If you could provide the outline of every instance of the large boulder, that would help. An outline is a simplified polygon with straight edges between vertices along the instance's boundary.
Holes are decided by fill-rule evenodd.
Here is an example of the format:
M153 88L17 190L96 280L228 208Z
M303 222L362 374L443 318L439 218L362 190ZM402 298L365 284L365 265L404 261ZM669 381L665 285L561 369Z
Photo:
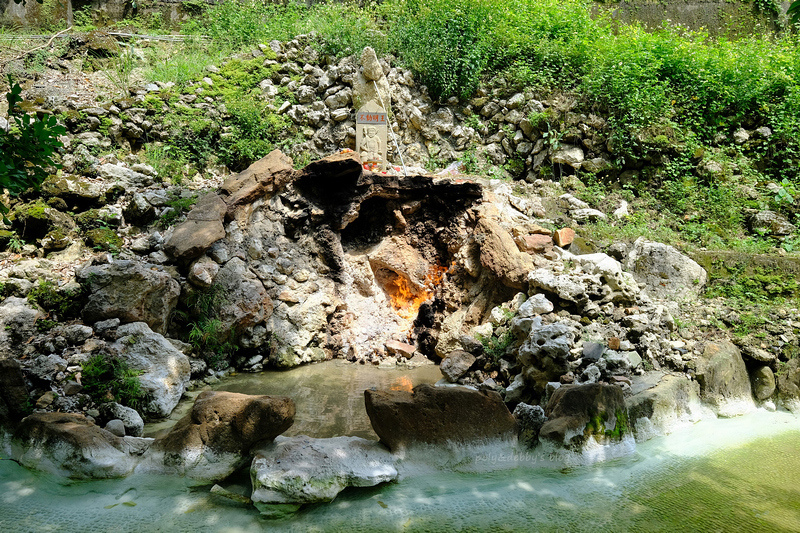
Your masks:
M640 237L632 245L625 263L625 269L632 273L637 282L644 283L648 292L655 297L672 300L696 297L707 281L707 273L702 267L690 258L682 254L672 246L648 241Z
M441 361L440 366L440 370L445 378L449 381L454 383L465 374L466 374L475 362L476 358L471 353L461 350L452 350L448 356Z
M8 297L0 305L0 360L22 354L20 351L26 341L36 334L36 321L44 317L43 313L24 298Z
M243 171L226 179L221 186L221 190L228 195L225 201L228 207L227 212L228 218L234 218L235 212L240 206L249 204L258 199L270 196L291 181L294 174L293 163L292 159L278 150L274 150L265 157L255 162Z
M739 349L728 341L710 343L706 345L702 355L697 361L696 378L700 384L702 400L712 407L718 416L736 416L755 409L751 389L750 379Z
M415 444L426 444L442 446L501 440L513 440L516 436L516 422L499 395L493 391L481 391L460 387L439 387L423 384L416 387L411 391L389 391L365 390L366 409L373 428L381 441L393 451L401 450Z
M535 267L532 256L519 250L510 233L503 228L496 221L483 216L479 221L476 227L475 234L480 243L480 259L481 265L498 278L503 285L517 289L527 288L527 276Z
M71 413L36 413L25 418L13 434L11 441L12 457L22 465L26 467L76 479L107 478L121 477L131 473L142 455L148 448L152 440L132 437L118 437L95 425L82 415Z
M381 443L356 437L345 436L323 439L299 436L290 438L279 437L271 444L260 449L255 456L251 468L251 475L253 491L251 498L256 507L268 516L278 511L283 512L292 507L297 508L303 504L332 501L345 487L366 487L396 480L398 476L396 465L398 460Z
M87 266L77 273L78 281L89 288L90 294L82 313L83 321L91 323L118 317L123 323L132 322L145 322L154 332L165 333L170 315L177 303L180 292L180 285L170 274L161 267L129 260L124 260L102 265Z
M763 365L756 368L751 374L751 381L754 397L758 400L767 400L773 395L776 389L776 383L775 376L772 370L769 366Z
M539 432L539 440L550 442L573 449L581 449L591 437L601 443L620 441L628 432L628 415L621 387L597 383L583 385L564 385L555 390L549 399L545 412L548 419L542 426Z
M164 246L164 251L179 261L187 261L198 257L207 251L213 243L225 237L226 233L224 225L224 220L227 209L225 201L215 193L209 193L200 198L188 215L186 220L174 228L171 236Z
M163 336L153 331L142 321L119 326L117 330L118 339L112 346L120 358L126 362L131 369L142 372L139 378L142 388L146 394L146 403L143 409L145 414L156 417L167 417L178 403L185 390L191 376L190 360Z
M629 415L630 424L637 441L645 441L651 438L668 434L685 424L691 424L700 420L709 409L701 405L699 383L684 376L667 374L662 376L659 380L647 385L625 400ZM652 378L648 376L638 379L634 377L634 386L638 388L639 383Z
M293 424L295 412L294 402L287 397L257 396L226 392L206 391L198 395L190 412L178 422L168 434L154 442L146 462L139 469L184 475L200 485L224 479L249 461L252 448L267 444Z

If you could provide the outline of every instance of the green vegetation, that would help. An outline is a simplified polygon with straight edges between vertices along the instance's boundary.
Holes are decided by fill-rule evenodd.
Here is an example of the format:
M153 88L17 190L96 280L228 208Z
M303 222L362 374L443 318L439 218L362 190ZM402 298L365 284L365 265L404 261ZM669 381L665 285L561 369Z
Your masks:
M187 326L189 330L188 340L193 346L198 354L213 368L224 368L226 359L235 352L237 348L234 337L234 331L224 329L222 322L218 318L221 307L227 303L224 293L224 288L219 285L212 285L206 289L196 291L189 295L187 305L189 312L180 312L176 318L181 321L188 322Z
M57 137L66 133L66 129L59 125L55 117L46 115L41 118L26 113L21 106L21 87L9 76L8 80L11 90L7 93L9 132L0 127L0 192L7 192L14 197L30 188L37 189L49 174L49 169L57 167L55 151L63 145ZM5 218L8 208L0 202L0 213Z
M596 435L603 436L617 440L621 439L629 430L628 425L628 421L626 411L618 409L615 414L615 426L613 430L607 430L605 424L609 417L609 414L605 412L592 416L586 426L585 430L591 434Z
M498 363L500 360L506 353L509 347L513 344L515 339L510 330L503 327L499 334L494 334L484 337L479 337L478 339L482 344L484 349L484 353L492 363Z
M98 354L93 356L82 365L82 383L85 391L95 402L100 403L114 401L133 408L139 411L143 407L146 395L142 388L138 377L142 372L131 369L125 361L109 355Z
M175 222L181 215L190 210L197 200L197 196L190 196L188 197L175 197L167 202L167 207L172 208L167 210L163 213L158 221L158 225L162 228L166 228L174 224Z
M40 280L30 291L27 296L28 301L37 305L47 312L56 319L61 320L76 318L79 316L85 302L85 295L82 289L73 289L59 290L58 286L54 282L47 280Z

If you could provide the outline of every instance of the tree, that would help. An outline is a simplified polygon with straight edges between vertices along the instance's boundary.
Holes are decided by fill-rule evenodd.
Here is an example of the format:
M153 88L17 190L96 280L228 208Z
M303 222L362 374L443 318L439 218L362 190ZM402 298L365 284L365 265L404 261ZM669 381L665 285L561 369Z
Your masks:
M13 196L21 193L30 188L37 189L49 174L48 168L58 167L53 158L57 149L63 146L57 137L66 133L66 129L60 125L54 116L46 115L41 118L27 113L21 108L21 87L14 82L9 74L8 78L11 89L6 95L8 106L8 120L4 127L0 123L0 192L7 192ZM4 216L8 211L8 207L0 203L0 213Z

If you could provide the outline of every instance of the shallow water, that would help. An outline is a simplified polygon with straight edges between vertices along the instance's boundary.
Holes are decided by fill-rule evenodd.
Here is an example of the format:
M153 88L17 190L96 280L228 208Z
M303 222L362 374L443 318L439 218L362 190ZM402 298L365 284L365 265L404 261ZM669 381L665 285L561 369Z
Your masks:
M373 488L345 490L333 503L308 507L287 521L266 521L252 508L239 507L214 499L205 488L187 488L180 479L140 475L120 480L72 483L29 471L8 460L0 460L0 529L14 532L67 531L216 531L222 532L281 531L673 531L800 531L800 419L789 414L759 411L737 419L707 420L639 445L631 456L590 466L560 467L545 452L513 454L500 448L462 450L462 456L473 459L453 467L442 467L443 458L436 454L408 455L401 465L402 481ZM385 386L405 374L392 370L357 367L354 380L331 386L341 369L332 364L317 376L293 371L281 374L280 383L262 383L253 391L252 376L239 376L222 385L241 392L290 395L298 399L298 423L308 425L301 433L313 433L316 424L329 417L337 421L320 425L324 434L349 428L363 432L363 424L339 421L346 407L326 406L327 414L300 415L309 406L336 403L344 390L359 413L363 411L363 386ZM376 373L374 377L360 376L363 371Z

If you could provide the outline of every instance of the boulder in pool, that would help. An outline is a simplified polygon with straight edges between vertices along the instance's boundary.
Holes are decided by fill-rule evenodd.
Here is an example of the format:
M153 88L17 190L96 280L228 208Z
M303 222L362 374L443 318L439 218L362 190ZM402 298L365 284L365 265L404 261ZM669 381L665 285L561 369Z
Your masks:
M12 457L23 466L75 479L96 479L122 477L132 472L142 455L150 445L152 439L129 437L119 437L101 428L82 415L71 413L36 413L24 418L12 436L11 444Z
M338 437L322 439L300 436L291 438L277 437L274 442L262 448L256 453L251 466L251 476L253 491L251 498L256 507L267 517L278 517L298 509L305 504L331 501L346 487L366 487L396 480L398 476L396 465L398 459L384 446L377 442L357 437Z
M441 445L462 444L479 444L494 441L507 441L516 439L516 421L503 402L499 394L493 391L479 391L463 387L438 387L422 384L410 391L389 391L365 390L366 410L373 428L381 441L393 451L401 450L415 444Z
M139 470L184 475L195 484L206 484L222 480L250 461L252 449L269 443L293 424L295 413L295 403L288 397L250 395L227 392L206 391L198 395L190 412L178 422L167 435L156 440Z
M614 385L595 383L583 385L564 385L555 390L548 402L545 413L548 419L540 429L539 439L572 449L579 450L592 438L602 444L621 440L628 432L628 415L621 387Z

